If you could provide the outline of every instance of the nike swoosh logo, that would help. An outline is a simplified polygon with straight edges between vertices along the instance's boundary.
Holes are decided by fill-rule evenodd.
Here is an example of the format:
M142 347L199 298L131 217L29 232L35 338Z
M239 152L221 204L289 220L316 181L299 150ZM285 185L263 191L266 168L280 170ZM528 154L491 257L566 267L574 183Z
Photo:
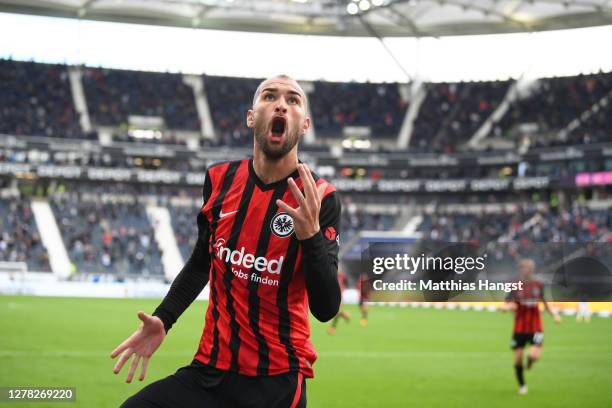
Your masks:
M238 210L226 213L223 213L222 209L219 214L219 218L223 218L229 216L238 212Z

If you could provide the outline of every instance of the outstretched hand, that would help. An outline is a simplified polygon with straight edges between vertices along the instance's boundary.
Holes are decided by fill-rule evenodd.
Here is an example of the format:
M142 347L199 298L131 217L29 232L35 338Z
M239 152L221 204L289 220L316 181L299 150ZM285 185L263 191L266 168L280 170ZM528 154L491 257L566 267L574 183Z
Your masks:
M113 369L114 374L118 374L121 370L123 365L134 355L127 375L126 382L131 383L141 358L142 364L139 379L141 381L145 378L148 362L153 353L159 348L165 337L165 331L163 323L159 317L152 316L140 311L137 316L142 322L141 326L129 337L118 346L115 349L110 355L112 359L122 354Z
M319 215L322 198L328 183L322 183L318 188L314 179L308 166L300 163L297 167L303 187L304 193L301 192L293 178L288 179L289 187L295 199L298 204L298 208L293 208L280 199L275 203L293 219L295 233L298 240L304 240L312 237L320 230L319 221Z

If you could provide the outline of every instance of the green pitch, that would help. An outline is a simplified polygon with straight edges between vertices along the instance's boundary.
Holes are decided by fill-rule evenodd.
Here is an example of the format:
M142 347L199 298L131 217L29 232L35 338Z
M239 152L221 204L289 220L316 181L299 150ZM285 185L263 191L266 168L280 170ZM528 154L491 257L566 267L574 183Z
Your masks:
M612 319L594 318L590 324L579 324L567 317L559 327L546 317L543 357L526 376L530 392L525 396L517 396L510 349L511 314L470 311L371 307L368 327L360 327L357 307L348 307L353 320L348 324L340 322L336 335L327 335L328 324L312 323L312 338L320 357L315 366L316 378L307 383L309 408L357 407L361 408L426 407L597 407L612 406ZM77 403L24 403L3 405L19 407L82 407L93 408L118 407L122 401L148 383L171 373L191 360L201 333L205 304L197 301L182 317L151 361L145 382L124 383L128 364L119 376L112 374L113 361L109 357L110 351L138 326L136 311L152 312L159 300L130 300L12 297L0 296L0 386L75 386L77 391Z

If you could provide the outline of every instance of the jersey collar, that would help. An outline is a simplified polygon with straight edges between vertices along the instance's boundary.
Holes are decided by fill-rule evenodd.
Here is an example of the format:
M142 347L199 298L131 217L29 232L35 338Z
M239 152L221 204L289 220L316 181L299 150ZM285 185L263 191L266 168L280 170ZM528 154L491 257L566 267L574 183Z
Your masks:
M253 159L252 157L248 159L249 178L250 176L251 178L261 191L266 191L270 190L275 189L287 183L288 178L291 177L295 179L299 178L299 173L297 169L292 173L286 177L280 180L267 184L262 181L257 175L254 169L253 164ZM299 159L298 161L300 164L301 162Z

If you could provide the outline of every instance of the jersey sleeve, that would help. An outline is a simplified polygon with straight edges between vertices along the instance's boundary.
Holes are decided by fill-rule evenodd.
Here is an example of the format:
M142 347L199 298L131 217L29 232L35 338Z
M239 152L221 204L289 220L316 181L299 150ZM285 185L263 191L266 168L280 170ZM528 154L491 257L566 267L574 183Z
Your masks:
M333 257L337 266L338 261L339 245L340 241L341 203L337 192L332 192L324 198L321 204L321 210L319 222L320 228L323 233L326 250L329 256Z
M545 288L543 282L540 282L539 280L538 285L539 293L539 297L540 301L545 301L544 292Z
M209 242L210 230L208 220L201 209L197 215L198 237L195 246L190 257L182 269L173 282L168 293L153 314L161 319L167 332L187 308L197 297L205 287L209 279L210 261ZM204 208L212 192L212 186L209 173L207 171L203 191L203 202L202 209Z
M321 321L328 321L337 314L341 299L341 292L337 276L339 244L339 237L341 210L341 203L337 193L333 191L322 200L319 219L320 231L312 237L300 242L302 249L302 266L309 302L310 309L314 317ZM304 259L309 260L304 263Z

